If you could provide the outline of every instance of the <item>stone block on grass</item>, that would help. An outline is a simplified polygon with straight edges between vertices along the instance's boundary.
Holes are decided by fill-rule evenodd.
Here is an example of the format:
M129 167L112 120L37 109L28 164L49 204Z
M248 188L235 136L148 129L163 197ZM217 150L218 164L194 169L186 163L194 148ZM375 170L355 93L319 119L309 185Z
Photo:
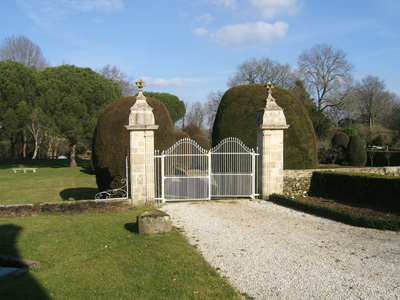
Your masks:
M166 233L171 231L172 226L172 222L170 216L164 212L158 210L146 212L137 217L138 229L139 234L151 234Z

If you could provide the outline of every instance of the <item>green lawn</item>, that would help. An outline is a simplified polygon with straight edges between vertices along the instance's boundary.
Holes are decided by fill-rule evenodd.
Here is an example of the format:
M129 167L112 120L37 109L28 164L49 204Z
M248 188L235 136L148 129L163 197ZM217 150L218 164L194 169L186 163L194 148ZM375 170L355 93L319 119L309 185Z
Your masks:
M0 255L4 255L28 259L41 262L43 266L11 280L0 281L0 299L183 299L239 299L238 295L225 279L221 278L215 271L176 229L167 234L144 236L137 233L136 217L143 212L154 207L140 207L125 211L111 213L66 215L55 214L51 215L21 218L0 218ZM80 199L92 199L97 190L94 176L89 173L89 162L80 161L81 168L72 169L68 168L68 161L31 161L4 163L0 164L0 204L30 203L58 201L71 198ZM37 173L13 173L13 167L37 167Z
M12 280L2 281L0 285L1 299L163 299L240 299L236 293L223 278L219 277L213 269L176 229L167 234L144 236L136 233L136 216L146 209L139 208L117 213L42 216L26 218L0 219L0 254L29 259L42 262L42 267Z
M86 199L94 199L95 194L98 192L95 176L90 174L89 161L79 161L79 168L68 168L68 161L62 160L56 160L38 161L26 160L28 161L2 163L0 166L0 205L5 204L13 204L28 203L61 201L71 199L79 200ZM23 173L24 172L13 173L13 168L22 168L20 167L38 168L36 173L31 172Z

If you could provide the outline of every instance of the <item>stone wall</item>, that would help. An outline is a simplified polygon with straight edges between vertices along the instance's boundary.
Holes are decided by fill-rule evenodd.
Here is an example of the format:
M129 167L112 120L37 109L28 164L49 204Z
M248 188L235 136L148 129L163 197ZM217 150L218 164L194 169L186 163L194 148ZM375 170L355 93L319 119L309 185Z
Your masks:
M327 169L305 170L284 170L284 180L283 195L292 197L302 197L307 195L310 185L311 179L313 172L318 171L333 171L344 172L367 173L371 173L376 174L400 176L400 167L371 167L369 168L343 168Z

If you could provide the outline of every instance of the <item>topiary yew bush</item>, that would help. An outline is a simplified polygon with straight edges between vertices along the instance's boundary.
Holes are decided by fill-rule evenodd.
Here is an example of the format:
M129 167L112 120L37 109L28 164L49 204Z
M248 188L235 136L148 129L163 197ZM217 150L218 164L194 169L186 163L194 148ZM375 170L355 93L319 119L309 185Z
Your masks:
M129 132L125 127L129 122L130 109L136 101L136 97L125 97L116 100L108 105L99 119L94 134L92 146L92 163L96 176L96 180L99 190L102 191L122 187L121 180L125 178L125 157L129 155ZM171 118L164 104L158 100L151 98L147 98L147 103L152 107L155 118L155 123L160 126L155 132L155 150L165 150L172 146L175 142L174 130Z
M346 150L349 142L349 138L348 135L344 132L337 132L333 137L331 143L333 147L339 146L343 146Z
M199 146L206 150L210 150L211 148L211 144L209 140L203 135L196 135L191 138L199 145Z
M175 140L178 141L185 138L190 138L189 134L185 132L181 131L174 131Z
M347 149L346 154L346 160L349 165L354 166L365 166L367 161L367 154L365 149L365 145L360 136L359 135L355 135L350 138Z
M188 124L183 130L183 132L187 132L185 133L189 134L190 138L192 138L196 135L203 135L203 133L199 127L197 125L193 124Z
M243 141L246 146L256 149L257 143L257 131L254 126L257 110L263 106L263 102L267 97L267 92L263 84L249 84L234 87L228 90L222 98L214 122L212 138L212 145L215 146L223 139L229 137L236 137ZM272 94L280 107L284 109L287 122L290 126L284 133L284 169L307 169L316 168L318 163L317 150L317 142L315 132L310 118L306 110L300 100L291 92L280 87L276 87Z

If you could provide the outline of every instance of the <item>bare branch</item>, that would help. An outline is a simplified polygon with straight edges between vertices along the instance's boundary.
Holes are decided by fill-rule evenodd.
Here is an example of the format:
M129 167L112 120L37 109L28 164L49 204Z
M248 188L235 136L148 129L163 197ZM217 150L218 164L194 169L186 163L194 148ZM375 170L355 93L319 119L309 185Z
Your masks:
M27 66L34 66L37 70L41 70L45 68L49 65L43 55L39 46L35 44L26 37L22 35L17 37L13 36L5 38L0 47L0 60L10 60L20 62Z

